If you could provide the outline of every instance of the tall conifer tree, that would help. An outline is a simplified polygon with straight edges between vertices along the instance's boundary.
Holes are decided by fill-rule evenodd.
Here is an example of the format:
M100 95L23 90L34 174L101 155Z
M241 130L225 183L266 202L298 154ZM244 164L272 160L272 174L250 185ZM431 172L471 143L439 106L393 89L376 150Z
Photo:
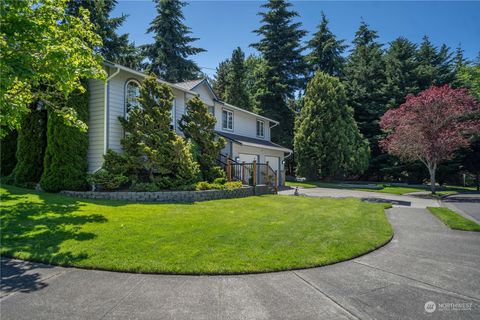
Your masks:
M67 5L67 13L78 16L80 7L90 10L90 20L95 27L95 31L102 39L103 45L95 49L107 60L133 68L138 68L141 59L134 44L129 42L128 34L123 34L119 35L116 30L123 24L128 16L123 14L118 17L110 17L111 14L117 3L117 0L70 0Z
M305 66L302 54L301 39L307 33L300 29L301 23L292 21L298 14L294 11L289 10L291 4L284 0L270 0L265 4L261 6L268 11L259 13L262 25L255 31L260 37L259 42L250 45L259 51L266 62L263 73L259 79L257 91L255 97L257 111L276 120L282 120L281 125L273 128L272 133L272 139L287 146L292 146L294 112L287 106L287 98L292 97L294 93L302 84L301 78L305 72Z
M340 174L358 173L364 170L368 165L368 142L362 137L354 120L352 108L347 105L347 99L344 87L338 78L330 76L318 70L308 84L304 101L304 105L296 122L294 147L297 164L297 175L313 179L335 177Z
M249 102L249 98L245 87L246 83L246 77L245 56L244 52L238 46L233 52L230 61L230 71L227 78L227 85L224 99L226 102L247 110L252 110Z
M225 100L226 92L228 84L228 79L231 67L230 59L226 59L220 63L216 69L216 72L213 83L213 89L218 96L221 100Z
M387 98L383 90L385 83L385 66L383 55L382 45L375 40L378 38L377 32L370 29L366 23L362 22L357 32L353 41L354 46L348 59L345 69L345 81L347 88L348 103L354 110L356 120L361 133L369 140L372 152L372 160L369 175L378 174L379 160L380 162L382 157L378 158L382 153L378 146L379 135L382 133L379 124L380 118L386 110Z
M198 78L200 74L200 67L188 57L205 51L206 50L192 46L191 43L199 39L190 36L191 32L189 28L183 23L184 17L182 9L187 3L177 0L155 0L158 14L151 23L147 31L154 34L154 43L142 46L145 56L150 60L147 69L166 81L173 82L179 82Z
M417 52L417 59L419 64L417 77L418 81L419 91L424 90L433 85L437 86L451 83L455 78L454 71L452 65L452 54L446 45L442 45L439 49L433 45L427 36L425 36Z
M342 74L343 64L345 59L342 55L347 46L343 44L344 40L337 40L334 34L330 30L328 26L329 21L327 19L323 11L321 12L321 22L318 27L318 31L314 34L312 39L307 44L307 48L311 49L311 51L305 58L308 65L309 72L313 74L315 71L320 70L333 76L341 76Z
M400 37L391 42L389 47L385 55L385 73L386 77L385 94L388 95L388 107L397 107L404 102L407 95L418 93L417 72L418 64L416 58L416 45L404 37Z

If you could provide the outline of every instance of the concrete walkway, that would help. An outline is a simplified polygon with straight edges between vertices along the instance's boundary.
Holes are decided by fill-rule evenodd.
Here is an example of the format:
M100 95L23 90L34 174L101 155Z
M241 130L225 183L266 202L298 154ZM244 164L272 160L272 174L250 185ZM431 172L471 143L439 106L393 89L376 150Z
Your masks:
M391 203L393 206L415 208L437 207L441 206L439 200L412 196L396 195L385 193L344 189L322 188L316 187L318 188L299 188L299 194L305 196L324 197L345 198L350 197L363 199L369 201ZM293 189L279 191L279 194L288 195L293 195L295 190Z
M476 222L480 224L480 194L460 194L456 195L449 196L443 199L443 204L449 208Z
M229 276L187 276L149 275L107 272L55 267L6 259L2 260L1 304L1 320L16 319L374 319L480 319L480 233L455 231L449 229L425 210L417 208L396 207L388 211L388 217L395 230L395 237L389 244L374 252L353 260L319 268L264 274ZM435 304L436 310L432 313L426 313L425 304L430 301Z

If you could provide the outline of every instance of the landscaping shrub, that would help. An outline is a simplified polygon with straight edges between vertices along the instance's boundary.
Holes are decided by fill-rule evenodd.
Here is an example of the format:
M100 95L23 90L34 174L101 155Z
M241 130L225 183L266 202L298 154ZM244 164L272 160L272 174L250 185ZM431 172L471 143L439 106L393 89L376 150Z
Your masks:
M224 172L220 167L216 165L216 160L220 151L225 145L225 140L222 138L218 138L214 130L216 120L214 116L209 112L207 107L199 97L194 97L187 102L186 111L179 122L179 126L186 138L190 140L194 146L194 156L199 165L201 174L203 180L211 182L216 178L224 177Z
M46 191L53 192L57 192L61 190L84 190L88 189L87 176L88 164L87 160L88 144L88 133L77 127L66 124L63 117L53 110L48 110L47 135L47 144L44 161L44 170L40 182L41 187ZM65 108L71 108L76 112L78 119L86 123L88 119L88 101L89 96L88 92L83 92L75 91L64 101L59 101L60 107ZM86 82L83 86L87 87Z
M242 188L242 183L238 181L232 182L225 182L224 184L218 183L210 183L206 181L200 181L202 182L198 182L195 186L195 190L199 191L200 190L230 190L235 189Z
M17 132L18 131L14 130L9 132L6 136L1 139L0 144L0 176L4 177L9 175L13 170L17 162L16 158L17 138Z
M173 101L173 95L169 86L159 83L154 76L149 76L142 83L140 90L139 107L130 110L127 119L118 118L126 134L121 143L124 152L120 155L111 150L107 153L103 167L109 174L127 176L132 188L138 191L179 190L191 189L195 183L199 172L198 165L194 160L192 154L192 145L176 134L171 128L171 108Z
M12 174L12 182L17 185L25 186L26 182L30 186L39 181L43 171L43 163L46 144L46 130L47 114L45 110L39 110L40 108L33 107L31 112L24 116L22 120L21 127L18 133L16 155L17 162Z
M121 174L114 174L107 171L103 169L101 169L88 177L88 182L94 184L102 189L107 190L115 190L124 184L128 182L129 178Z

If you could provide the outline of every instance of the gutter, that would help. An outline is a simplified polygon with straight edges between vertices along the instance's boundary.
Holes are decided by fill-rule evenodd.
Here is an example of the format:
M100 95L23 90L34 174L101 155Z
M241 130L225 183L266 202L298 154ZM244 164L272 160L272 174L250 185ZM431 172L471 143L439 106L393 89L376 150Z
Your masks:
M108 145L108 119L109 99L108 95L109 87L109 80L110 80L120 73L120 68L117 67L116 71L114 73L107 77L105 81L104 90L104 150L103 154L105 155L107 153Z

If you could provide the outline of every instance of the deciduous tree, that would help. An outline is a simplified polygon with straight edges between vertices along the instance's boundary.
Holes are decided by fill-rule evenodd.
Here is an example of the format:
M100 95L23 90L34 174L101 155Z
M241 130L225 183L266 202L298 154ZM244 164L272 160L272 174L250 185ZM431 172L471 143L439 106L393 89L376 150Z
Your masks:
M395 155L406 161L420 160L429 170L432 193L435 193L435 173L440 163L453 157L455 151L469 145L469 140L466 134L480 133L480 122L474 118L480 111L479 105L475 98L469 95L466 89L453 89L447 85L440 87L432 87L423 91L416 96L410 95L399 108L387 111L381 120L381 127L388 132L388 136L381 142L381 146L391 154Z
M21 1L2 1L0 20L0 69L2 73L0 80L0 93L2 97L0 101L0 137L6 133L3 129L19 129L21 120L30 110L30 105L40 99L65 119L66 123L86 130L86 124L78 119L73 109L66 107L59 110L52 102L59 96L66 96L75 90L83 90L81 80L85 78L101 78L105 76L101 63L101 56L95 54L92 48L101 45L101 39L94 31L94 26L89 20L89 10L79 9L79 16L71 16L65 11L67 0L25 0Z

